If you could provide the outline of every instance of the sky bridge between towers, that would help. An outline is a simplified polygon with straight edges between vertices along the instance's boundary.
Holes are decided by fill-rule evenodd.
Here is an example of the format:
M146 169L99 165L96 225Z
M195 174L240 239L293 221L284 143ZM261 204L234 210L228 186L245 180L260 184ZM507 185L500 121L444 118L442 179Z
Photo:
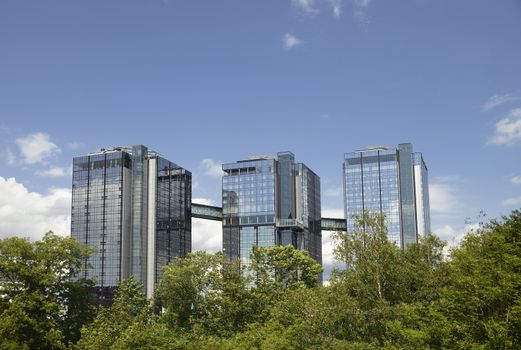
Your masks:
M207 205L195 203L192 203L192 218L206 219L207 220L222 221L223 218L222 209L221 207ZM321 218L321 230L330 231L346 231L346 220L337 218Z

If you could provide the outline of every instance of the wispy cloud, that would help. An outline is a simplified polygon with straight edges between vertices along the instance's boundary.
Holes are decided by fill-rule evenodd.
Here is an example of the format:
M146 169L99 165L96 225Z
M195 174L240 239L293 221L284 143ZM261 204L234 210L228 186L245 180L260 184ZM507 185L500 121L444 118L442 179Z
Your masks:
M441 182L437 183L429 183L429 189L430 209L433 214L451 214L455 212L458 207L459 202L457 194L457 190L455 186L451 183L445 182Z
M221 163L209 158L208 159L204 159L200 162L199 167L203 174L213 177L221 177L223 173Z
M16 139L15 143L17 144L24 164L33 164L40 163L45 164L48 159L60 153L61 151L57 145L51 141L49 135L40 132L31 134L25 137Z
M443 176L437 176L432 179L432 182L436 183L439 182L445 183L450 182L457 182L461 180L461 177L458 175L447 175Z
M368 7L371 1L372 0L352 0L353 4L355 7L364 8Z
M515 143L521 140L521 108L517 108L511 110L507 116L496 123L494 133L489 139L488 143L499 145L510 145Z
M341 186L333 188L329 188L324 191L324 195L328 197L341 197L343 194L343 187Z
M60 177L71 176L72 174L72 166L68 167L70 168L58 167L52 167L45 170L39 171L38 170L37 175L45 177L52 177L50 178Z
M353 18L360 22L362 24L366 25L370 23L369 17L367 15L364 11L360 10L355 10L353 13Z
M521 196L517 196L519 197L511 197L504 200L503 200L502 204L506 206L517 206L521 205Z
M499 106L508 102L519 100L521 99L521 96L511 95L513 94L507 93L509 94L497 95L491 96L481 107L482 111L489 111Z
M368 14L367 16L366 11L367 9L370 4L371 0L352 0L353 8L354 6L353 13L353 18L360 22L362 24L367 24L370 22L369 19Z
M300 12L306 15L311 15L311 16L315 15L319 13L319 11L315 6L315 0L291 0L292 5L297 8Z
M75 150L79 148L79 147L83 145L80 142L76 141L72 141L67 144L68 146L71 150Z
M286 33L283 38L283 47L287 50L289 50L295 47L302 45L303 42L298 38L294 35L289 33Z
M5 156L9 165L14 165L16 162L16 158L15 154L10 150L12 149L7 149L5 152Z
M328 0L328 3L332 10L335 17L338 18L341 16L343 8L342 0Z
M514 185L518 185L521 184L521 176L515 176L511 178L511 183L516 184Z
M5 124L4 123L0 123L0 132L5 133L9 133L11 132L11 128Z

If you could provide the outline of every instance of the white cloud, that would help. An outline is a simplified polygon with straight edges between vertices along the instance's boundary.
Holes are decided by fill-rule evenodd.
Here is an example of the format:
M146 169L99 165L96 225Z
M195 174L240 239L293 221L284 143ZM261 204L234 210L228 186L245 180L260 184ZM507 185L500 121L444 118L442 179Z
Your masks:
M222 250L222 222L204 219L192 218L192 251L198 251L203 250L212 253ZM192 201L194 203L214 206L216 202L211 199L205 198L193 198Z
M331 271L335 267L339 267L339 263L335 260L333 255L334 243L332 239L332 231L322 231L322 263L324 270L324 279L327 280ZM322 217L333 218L344 218L344 208L322 208Z
M521 184L521 176L515 176L511 178L511 182L514 184L519 185L517 184Z
M204 205L215 206L215 201L211 199L205 198L192 198L192 203L200 204Z
M199 167L203 173L204 174L208 176L215 177L221 177L223 174L222 167L221 163L216 161L212 159L204 159L200 162Z
M364 8L368 7L371 1L372 0L352 0L353 4L355 7Z
M36 192L31 192L22 184L17 182L15 178L10 178L6 179L0 176L0 238L14 235L28 237L32 239L40 239L47 231L51 230L58 234L65 235L70 235L70 218L71 190L64 188L56 188L50 189L48 194L43 194Z
M335 260L333 254L334 243L332 237L333 231L322 231L322 264L325 271L329 273L335 265Z
M456 184L464 180L458 175L436 176L429 185L429 197L431 214L432 232L448 243L445 252L447 254L449 248L453 247L459 244L462 238L470 231L479 228L479 224L468 223L464 225L458 223L461 218L460 216L465 208L465 203L460 190Z
M500 145L510 145L515 143L521 140L521 108L517 108L510 111L507 117L502 119L495 124L495 128L494 135L489 139L489 143Z
M509 102L521 99L521 96L515 96L511 94L505 94L503 95L495 95L491 97L482 105L481 109L484 111L488 111L494 109L494 108L503 104Z
M322 208L321 215L326 218L344 218L344 209L342 208Z
M329 5L331 8L335 17L338 18L341 16L342 12L342 0L328 0Z
M302 45L303 42L300 39L293 35L289 33L286 33L283 38L283 47L287 50L289 50L295 47Z
M467 224L462 227L458 227L456 228L450 225L445 225L438 227L433 230L433 233L437 235L441 239L446 242L447 242L447 246L445 252L447 252L449 248L457 246L465 235L470 232L476 230L480 228L480 224Z
M365 11L369 5L371 1L372 0L352 0L353 6L354 7L353 14L353 18L359 21L361 24L366 25L370 23L369 17L367 15Z
M53 167L42 171L38 171L37 174L38 175L45 177L52 177L50 178L58 177L62 177L70 175L70 173L65 168L61 167Z
M457 210L459 201L457 197L457 190L452 184L448 183L430 183L429 186L429 195L430 207L431 213L436 214L452 214Z
M299 9L303 14L310 15L315 15L319 13L319 11L315 6L315 0L291 0L292 5Z
M503 205L508 206L517 206L521 205L521 196L517 197L513 197L505 199L502 203Z
M55 144L51 141L49 135L42 133L33 133L25 137L16 139L16 143L19 148L22 157L22 161L26 164L45 163L47 159L61 152L60 148Z
M9 165L14 165L16 162L16 157L14 153L9 149L7 149L5 154L6 154L7 161Z
M461 180L461 177L458 175L447 175L443 176L437 176L432 179L432 182L436 183L437 182L447 183L448 182L457 182Z
M222 250L222 222L218 221L209 220L194 218L192 218L192 251L199 251L203 250L211 253L216 252Z

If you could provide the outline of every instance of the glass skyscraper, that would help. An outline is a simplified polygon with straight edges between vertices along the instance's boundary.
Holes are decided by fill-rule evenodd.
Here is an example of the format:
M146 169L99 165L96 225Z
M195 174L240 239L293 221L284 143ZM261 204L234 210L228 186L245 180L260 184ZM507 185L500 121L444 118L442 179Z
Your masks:
M321 264L322 260L320 182L320 178L304 164L295 162L295 156L290 152L279 152L277 157L261 156L223 165L222 193L223 213L223 250L231 259L240 259L243 265L249 263L253 244L265 247L290 244L299 249L308 251L311 257Z
M419 236L430 232L430 217L428 183L428 170L421 153L414 153L411 143L404 143L395 148L379 146L364 149L345 154L343 168L344 206L348 232L355 230L355 217L361 215L364 211L378 213L385 215L389 240L395 243L402 248L411 243L417 242Z
M191 173L141 145L131 147L117 147L106 149L84 156L74 158L73 164L71 236L91 249L93 254L85 261L81 277L95 280L95 291L100 300L110 300L113 294L113 290L119 280L133 277L144 284L147 296L152 297L154 286L161 276L162 267L177 257L184 257L191 249Z

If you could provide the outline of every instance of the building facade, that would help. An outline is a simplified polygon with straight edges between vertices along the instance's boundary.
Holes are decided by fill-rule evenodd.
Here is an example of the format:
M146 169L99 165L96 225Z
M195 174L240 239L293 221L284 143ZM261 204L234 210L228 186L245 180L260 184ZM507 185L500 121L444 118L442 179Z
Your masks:
M249 264L253 245L265 247L290 244L299 249L308 251L311 257L321 264L322 260L320 182L320 178L304 164L295 162L295 156L290 152L279 152L277 157L261 156L223 165L222 193L223 213L223 251L232 259L240 259L242 265Z
M183 257L191 251L191 173L141 145L130 147L117 147L106 149L73 159L73 171L71 225L71 236L92 250L91 256L84 262L84 267L79 278L95 279L95 291L100 301L110 300L118 281L132 276L144 285L147 296L152 297L155 283L160 279L163 266L178 257Z
M421 153L414 152L411 143L404 143L395 148L381 146L368 148L345 154L343 168L344 208L347 227L347 231L353 231L356 227L356 217L366 211L385 215L389 240L395 243L402 248L411 243L417 242L418 237L430 232L430 216L428 182L428 170Z

